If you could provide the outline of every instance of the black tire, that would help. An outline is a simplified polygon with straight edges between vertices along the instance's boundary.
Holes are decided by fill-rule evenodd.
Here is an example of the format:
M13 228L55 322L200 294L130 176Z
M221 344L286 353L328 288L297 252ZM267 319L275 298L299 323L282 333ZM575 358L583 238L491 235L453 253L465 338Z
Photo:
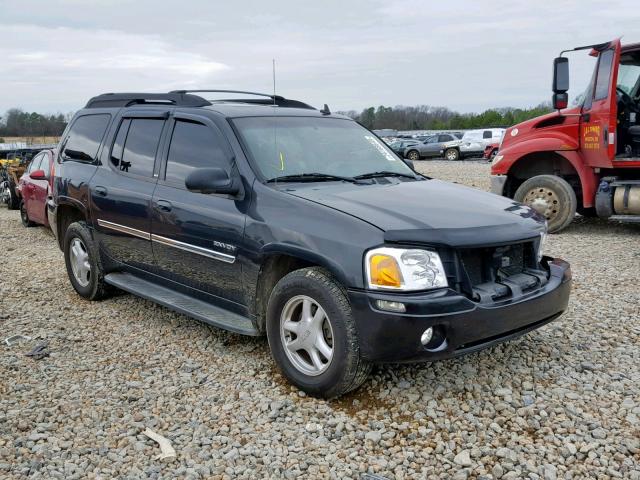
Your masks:
M93 239L92 235L85 221L78 221L69 225L64 236L63 250L67 272L71 283L78 294L83 297L90 300L97 300L105 298L112 293L112 287L104 282L104 270L101 263L97 244ZM81 284L74 273L72 265L71 250L71 243L77 239L82 243L88 256L88 262L90 266L90 272L88 276L86 285Z
M29 220L28 214L26 210L26 208L23 200L21 203L20 201L20 213L22 225L25 227L33 227L37 224Z
M460 151L455 148L450 148L444 151L444 159L452 161L456 161L460 159Z
M15 187L9 180L7 189L8 197L7 208L10 210L17 210L20 205L20 199L17 194Z
M417 161L420 160L420 153L416 150L410 150L407 154L406 158L413 161Z
M365 381L371 369L371 365L360 357L357 333L350 305L344 289L326 270L316 267L311 267L294 271L283 277L275 286L270 296L267 308L267 336L273 358L283 374L292 384L311 395L328 399L337 397L357 388ZM303 373L291 361L285 349L281 332L281 316L286 305L300 296L306 296L315 301L325 312L331 328L333 356L325 371L314 376Z
M490 154L489 158L491 162L497 155L498 151L498 149L494 149Z
M582 216L588 218L597 218L598 216L595 207L588 207L586 208L580 205L578 205L577 209L577 213L578 213Z
M531 178L522 183L514 195L515 200L530 206L547 218L549 233L556 233L567 227L574 219L577 207L577 201L575 193L571 186L562 178L552 175L541 175Z

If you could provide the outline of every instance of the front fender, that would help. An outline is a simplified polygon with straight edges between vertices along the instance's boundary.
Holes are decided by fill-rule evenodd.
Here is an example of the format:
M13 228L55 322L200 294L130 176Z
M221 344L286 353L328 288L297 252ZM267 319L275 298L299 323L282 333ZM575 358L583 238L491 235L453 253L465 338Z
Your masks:
M261 253L264 257L275 254L279 254L291 256L299 259L322 267L329 271L342 285L348 285L348 278L342 266L328 258L312 250L300 246L288 244L276 243L271 243L264 246L261 250Z
M508 174L509 169L519 160L527 154L543 152L547 151L561 153L574 151L578 150L579 145L576 139L564 134L556 134L528 139L505 146L498 151L501 158L493 163L491 169L491 174L495 175L500 174Z

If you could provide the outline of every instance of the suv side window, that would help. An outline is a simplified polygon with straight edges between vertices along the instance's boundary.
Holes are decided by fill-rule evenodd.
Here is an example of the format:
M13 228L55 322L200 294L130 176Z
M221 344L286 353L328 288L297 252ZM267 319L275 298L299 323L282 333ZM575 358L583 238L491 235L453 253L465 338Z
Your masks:
M493 135L492 136L492 131L491 131L488 130L483 132L483 139L491 139Z
M120 171L142 176L147 177L152 177L154 168L155 158L164 123L164 119L135 118L123 121L118 132L111 155L111 160L114 164L114 150L117 156L119 147L124 140L124 148L122 148L121 157L117 163Z
M452 135L443 134L441 135L439 135L439 142L443 142L442 143L451 141L454 139L450 136Z
M99 147L108 125L110 118L110 114L92 114L78 117L71 127L64 144L64 148L61 156L63 161L74 160L72 161L90 162L94 162Z
M229 158L224 147L225 140L218 131L200 123L183 120L176 120L171 139L167 161L165 180L184 188L186 178L192 170L200 168L220 167L228 172L230 167Z

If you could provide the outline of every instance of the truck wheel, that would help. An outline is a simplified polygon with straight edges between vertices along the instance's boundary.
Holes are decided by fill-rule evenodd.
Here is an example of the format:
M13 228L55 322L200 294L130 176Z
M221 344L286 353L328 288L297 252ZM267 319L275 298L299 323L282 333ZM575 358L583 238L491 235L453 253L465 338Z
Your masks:
M412 150L407 153L407 158L410 160L415 161L420 160L420 156L419 152L415 150Z
M460 159L460 155L458 150L454 148L449 148L451 149L447 149L444 153L444 157L448 160L452 161L456 161Z
M64 239L63 250L67 272L72 285L79 295L90 300L97 300L107 297L111 292L111 287L104 282L104 272L100 259L97 245L94 241L88 227L84 221L77 221L68 226Z
M549 232L552 233L558 232L567 227L571 222L575 215L577 207L577 201L575 193L571 186L562 178L552 175L539 175L525 181L517 190L514 196L514 199L531 207L547 219Z
M360 357L358 339L350 305L343 288L322 268L310 267L291 272L282 278L273 289L267 307L267 336L273 358L284 375L291 383L311 395L326 398L334 398L359 387L366 379L372 366Z
M20 213L22 225L25 227L32 227L37 225L33 222L29 220L28 214L26 210L26 207L23 200L21 203L20 201Z

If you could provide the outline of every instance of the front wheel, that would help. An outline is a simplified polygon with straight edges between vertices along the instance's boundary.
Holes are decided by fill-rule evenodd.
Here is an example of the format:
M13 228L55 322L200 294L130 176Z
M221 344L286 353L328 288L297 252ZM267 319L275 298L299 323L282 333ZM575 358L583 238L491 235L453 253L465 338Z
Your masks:
M567 227L573 219L575 215L577 207L577 201L575 193L571 186L562 178L552 175L540 175L531 178L522 183L514 195L514 199L531 207L547 219L548 225L548 232L553 233L558 232Z
M454 148L450 148L445 151L444 155L447 160L455 161L460 159L460 154L458 150Z
M3 183L2 188L2 195L4 200L7 204L7 208L10 210L15 210L19 208L20 202L19 198L15 189L10 180L8 180Z
M312 395L325 398L334 398L359 387L366 379L371 368L370 364L360 357L358 339L350 305L343 288L323 268L311 267L289 273L278 282L271 293L267 309L267 336L273 358L284 375L295 386Z

